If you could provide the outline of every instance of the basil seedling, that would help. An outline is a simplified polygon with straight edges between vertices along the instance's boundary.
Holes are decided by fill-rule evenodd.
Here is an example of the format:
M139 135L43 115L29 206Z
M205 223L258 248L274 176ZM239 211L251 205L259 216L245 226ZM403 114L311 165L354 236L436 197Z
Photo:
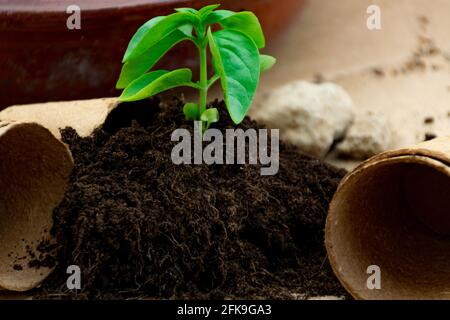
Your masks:
M183 109L186 119L191 120L202 121L204 130L219 120L218 110L214 108L207 109L207 96L209 88L216 82L220 80L224 95L224 99L230 116L235 124L239 124L245 117L252 103L259 81L261 72L268 70L276 63L276 59L267 55L261 55L259 50L265 47L265 37L257 17L251 12L235 12L227 10L216 10L220 5L210 5L198 10L187 8L179 8L172 15L155 17L140 27L132 38L124 55L122 70L116 88L124 89L119 99L123 101L131 101L142 100L172 88L184 86L198 89L200 98L198 103L186 103ZM178 69L173 71L159 70L151 71L157 62L174 46L185 40L192 41L197 47L199 52L200 66L200 80L194 83L192 79L192 71L187 68ZM212 62L215 72L213 76L208 79L208 47L211 53ZM217 24L220 28L211 28Z

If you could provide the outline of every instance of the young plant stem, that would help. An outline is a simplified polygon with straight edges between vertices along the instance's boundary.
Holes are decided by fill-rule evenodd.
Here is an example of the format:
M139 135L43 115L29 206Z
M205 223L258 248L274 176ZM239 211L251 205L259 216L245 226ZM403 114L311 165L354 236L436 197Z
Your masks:
M207 101L208 81L207 58L207 39L205 36L201 41L201 45L199 46L200 58L200 80L199 82L200 88L199 115L201 116L206 110Z

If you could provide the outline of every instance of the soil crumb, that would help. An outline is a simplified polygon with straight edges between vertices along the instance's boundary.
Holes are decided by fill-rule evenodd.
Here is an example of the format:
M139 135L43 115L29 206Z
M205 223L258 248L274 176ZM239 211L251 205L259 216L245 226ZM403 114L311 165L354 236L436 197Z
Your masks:
M376 67L372 69L373 74L379 77L383 77L385 76L385 72L382 68Z
M174 165L171 160L171 151L176 142L171 142L171 133L179 127L193 131L193 123L185 120L182 112L183 102L178 99L165 103L153 98L144 102L122 105L112 113L103 127L87 138L80 138L72 128L62 130L63 140L69 145L75 161L75 167L65 199L54 212L54 226L51 232L57 239L57 248L43 244L40 249L45 253L32 263L37 266L55 262L56 269L35 293L35 298L46 299L223 299L232 298L259 299L289 299L300 296L304 298L315 296L346 296L345 292L331 271L324 246L324 226L329 202L344 172L300 153L296 147L280 143L280 168L277 176L260 176L260 165ZM67 290L67 268L72 264L81 268L81 290ZM220 122L213 127L220 129L234 128L222 102L215 101L214 105L220 110ZM245 129L262 127L247 118L238 127Z
M425 133L424 141L429 141L434 139L437 138L437 135L433 133L429 132L427 133Z
M426 117L424 120L424 124L433 124L434 122L434 118L432 117Z

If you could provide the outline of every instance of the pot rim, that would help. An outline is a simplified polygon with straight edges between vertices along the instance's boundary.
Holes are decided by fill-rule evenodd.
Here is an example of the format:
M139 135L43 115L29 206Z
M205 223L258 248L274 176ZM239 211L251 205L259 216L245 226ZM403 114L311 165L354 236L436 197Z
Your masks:
M197 1L181 0L98 0L94 1L90 0L79 0L75 4L73 0L62 0L55 2L48 0L33 1L27 0L0 0L0 14L7 13L17 13L40 14L45 12L48 13L58 13L65 12L68 6L76 4L84 11L114 10L118 10L127 8L150 7L163 7L181 5L191 2L194 3Z

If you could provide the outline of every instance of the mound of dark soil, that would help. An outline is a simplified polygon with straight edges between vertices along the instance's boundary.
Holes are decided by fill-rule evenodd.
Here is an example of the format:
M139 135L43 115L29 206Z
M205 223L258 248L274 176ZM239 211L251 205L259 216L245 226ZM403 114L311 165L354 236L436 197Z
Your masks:
M135 104L124 105L113 112L103 128L88 138L81 138L70 128L63 130L63 140L70 145L76 164L66 196L54 213L54 227L52 231L58 241L55 258L58 263L56 269L35 294L40 298L80 298L84 299L121 298L289 298L322 295L343 295L344 291L334 276L329 266L323 242L324 234L323 230L329 202L344 172L302 154L293 146L285 144L280 145L280 170L277 176L260 176L260 165L173 165L170 155L175 143L169 140L174 129L181 127L192 131L193 123L184 121L181 101L175 100L167 104L161 104L156 99ZM82 272L82 289L76 292L66 289L67 265L78 265ZM222 103L215 102L221 112L221 121L215 127L221 129L234 127ZM261 127L247 118L239 127L244 129Z

